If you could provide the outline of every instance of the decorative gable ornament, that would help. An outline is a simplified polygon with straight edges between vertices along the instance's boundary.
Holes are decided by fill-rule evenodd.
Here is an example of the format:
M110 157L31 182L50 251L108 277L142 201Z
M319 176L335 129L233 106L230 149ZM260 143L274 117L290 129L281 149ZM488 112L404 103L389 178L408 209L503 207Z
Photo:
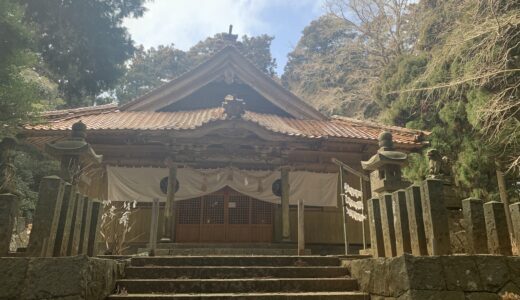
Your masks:
M226 119L239 119L245 112L245 103L242 99L238 99L231 95L227 95L224 99L222 106L224 109L226 115Z

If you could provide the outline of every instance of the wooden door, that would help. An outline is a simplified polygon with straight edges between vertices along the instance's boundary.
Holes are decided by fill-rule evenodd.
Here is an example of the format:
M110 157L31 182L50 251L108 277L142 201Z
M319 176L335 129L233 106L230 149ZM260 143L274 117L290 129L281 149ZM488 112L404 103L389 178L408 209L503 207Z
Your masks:
M273 204L257 200L245 195L239 193L229 188L225 188L217 192L202 197L179 201L177 207L176 242L237 243L267 243L272 242L273 232Z

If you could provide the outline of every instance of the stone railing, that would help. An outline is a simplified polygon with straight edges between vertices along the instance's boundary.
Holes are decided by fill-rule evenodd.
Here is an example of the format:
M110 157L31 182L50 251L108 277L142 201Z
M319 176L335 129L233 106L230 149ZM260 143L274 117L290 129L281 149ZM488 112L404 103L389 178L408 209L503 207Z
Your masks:
M68 256L82 254L93 256L98 254L97 247L100 238L99 234L103 207L101 202L79 193L75 187L56 176L50 176L42 179L40 185L38 202L33 220L33 225L26 254L32 257Z
M372 253L374 257L393 257L408 253L419 256L430 255L447 255L452 253L452 247L450 237L448 201L452 201L444 182L437 179L427 179L420 185L415 185L390 193L381 194L378 198L371 198L368 203L368 213L371 236ZM485 203L478 199L470 198L462 201L462 212L465 226L466 242L466 251L470 254L489 254L512 255L513 245L520 246L520 203L513 204L509 207L514 225L510 234L505 215L505 205L501 202L494 201ZM513 244L510 237L514 239Z

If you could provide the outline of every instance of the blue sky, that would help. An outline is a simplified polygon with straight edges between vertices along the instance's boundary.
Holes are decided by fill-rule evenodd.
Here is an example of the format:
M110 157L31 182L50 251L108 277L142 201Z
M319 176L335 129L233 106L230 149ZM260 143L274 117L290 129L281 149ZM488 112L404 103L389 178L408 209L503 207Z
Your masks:
M220 32L227 31L229 24L233 24L235 33L240 35L258 35L264 33L275 36L271 50L278 63L277 73L281 75L287 60L287 55L297 43L305 26L324 13L323 0L157 0L147 3L148 12L142 18L125 20L125 24L136 43L149 47L172 43L181 49L186 50L199 41Z

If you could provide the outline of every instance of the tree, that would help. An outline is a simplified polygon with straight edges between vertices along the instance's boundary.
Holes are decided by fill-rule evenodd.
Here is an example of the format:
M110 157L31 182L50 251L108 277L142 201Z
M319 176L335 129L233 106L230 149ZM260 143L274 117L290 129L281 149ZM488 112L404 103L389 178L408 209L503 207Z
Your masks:
M265 73L271 76L275 76L276 61L272 56L270 50L271 43L274 37L263 34L255 37L242 36L241 40L236 41L234 45L237 49L260 69ZM223 34L219 33L212 37L209 37L190 48L188 52L188 56L191 61L192 67L207 59L223 48L226 44L223 38Z
M153 47L147 50L142 46L138 48L133 57L125 74L121 79L116 88L116 92L117 98L120 103L124 103L153 89L158 86L187 71L190 64L187 55L184 51L177 49L172 45Z
M338 114L352 116L367 117L374 116L370 87L371 75L365 71L368 69L366 52L362 51L357 45L357 40L360 36L355 27L334 15L327 14L314 21L304 29L303 34L296 47L288 56L288 61L282 77L282 83L289 89L326 114Z
M420 3L421 19L421 29L416 53L401 55L385 69L381 77L381 83L377 94L379 103L388 108L382 117L394 124L432 131L431 139L433 146L439 148L454 162L456 184L466 192L464 196L470 195L491 199L498 197L495 173L495 162L509 161L512 168L516 166L519 155L520 128L518 116L519 107L520 57L520 23L519 4L505 1L451 1L424 1ZM416 167L408 170L408 174L417 179L425 174ZM425 165L424 158L417 158L417 163ZM510 169L510 175L519 171Z
M145 50L142 46L138 48L127 68L125 75L123 76L115 90L119 103L124 103L142 95L158 86L171 80L190 69L196 66L216 53L226 45L221 33L197 43L186 52L175 48L173 44ZM265 35L254 37L249 37L245 35L242 39L236 42L234 46L257 66L261 70L272 77L275 73L276 63L270 52L270 47L273 37Z
M16 1L6 0L0 0L0 121L2 125L0 128L0 136L4 136L10 134L14 134L17 125L21 122L29 120L29 112L34 110L33 104L35 103L37 92L37 87L22 76L21 71L32 61L33 57L27 50L31 42L31 30L22 22L23 14L23 9Z
M303 35L294 51L289 54L289 61L283 77L284 84L296 93L326 114L340 114L365 118L376 118L379 108L374 102L373 91L384 68L398 56L412 51L412 46L416 38L415 23L415 7L406 0L399 1L387 0L329 0L325 2L330 13L314 21L304 30ZM317 47L307 47L314 43Z
M97 95L101 92L110 89L124 73L124 63L133 56L134 49L133 42L122 22L125 17L140 17L145 11L143 4L146 0L112 0L108 1L86 0L79 1L67 0L20 0L25 6L25 20L34 25L35 34L35 51L42 59L39 71L52 79L59 84L59 89L69 107L85 105L92 105Z

